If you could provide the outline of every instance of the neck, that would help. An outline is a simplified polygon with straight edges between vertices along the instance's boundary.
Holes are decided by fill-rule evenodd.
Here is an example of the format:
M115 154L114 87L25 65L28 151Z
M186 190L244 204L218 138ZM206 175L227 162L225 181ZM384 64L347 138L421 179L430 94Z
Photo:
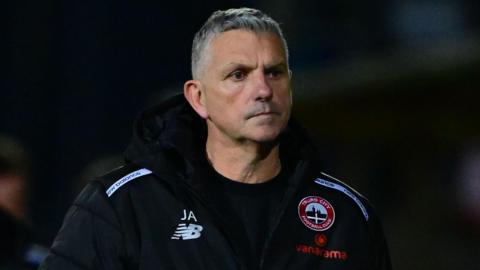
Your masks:
M226 178L239 182L252 184L265 182L275 177L281 171L281 163L279 157L279 147L278 142L265 143L249 142L224 142L217 140L212 140L210 136L207 138L206 149L208 158L215 170Z

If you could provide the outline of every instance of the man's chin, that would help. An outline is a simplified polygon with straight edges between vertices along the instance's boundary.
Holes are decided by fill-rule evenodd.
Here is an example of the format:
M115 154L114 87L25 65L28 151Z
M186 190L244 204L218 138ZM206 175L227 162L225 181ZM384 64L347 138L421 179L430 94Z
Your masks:
M250 138L251 141L254 141L260 143L267 143L265 144L273 143L277 141L280 134L280 131L262 131L264 132L259 132L255 134L252 134L252 136Z

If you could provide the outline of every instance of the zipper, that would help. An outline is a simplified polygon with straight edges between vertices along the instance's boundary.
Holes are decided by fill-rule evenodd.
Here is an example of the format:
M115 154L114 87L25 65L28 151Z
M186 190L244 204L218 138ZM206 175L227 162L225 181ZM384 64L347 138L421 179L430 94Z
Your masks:
M263 247L260 261L259 266L259 270L263 269L266 254L271 241L275 232L279 225L281 220L283 217L287 207L292 199L292 198L296 191L299 184L298 181L292 181L298 184L291 185L288 187L281 205L274 220L272 228L269 233L266 239ZM302 171L302 166L305 168L304 161L300 161L300 164L297 165L297 167L293 172L294 175L295 172ZM293 176L296 178L303 178L303 173L299 176Z

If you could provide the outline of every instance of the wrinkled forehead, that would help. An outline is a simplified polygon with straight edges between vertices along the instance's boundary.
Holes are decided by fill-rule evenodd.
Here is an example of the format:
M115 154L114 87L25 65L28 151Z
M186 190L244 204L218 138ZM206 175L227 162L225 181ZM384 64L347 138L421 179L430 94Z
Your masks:
M281 39L277 34L270 32L255 32L247 30L239 30L231 30L220 33L211 39L205 51L205 59L206 64L218 64L226 62L248 62L262 60L262 64L276 64L282 62L287 64L286 55L286 50Z

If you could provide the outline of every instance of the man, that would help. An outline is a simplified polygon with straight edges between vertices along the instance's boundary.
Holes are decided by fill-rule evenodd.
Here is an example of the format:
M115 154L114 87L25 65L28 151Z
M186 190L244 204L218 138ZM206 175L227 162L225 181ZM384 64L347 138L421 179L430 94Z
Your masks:
M184 83L184 96L177 96L144 113L137 123L135 137L126 154L126 165L90 183L79 196L69 211L42 269L390 269L389 255L378 220L366 200L344 184L320 172L314 147L298 125L290 118L291 92L287 45L277 23L258 10L242 8L215 12L195 36L192 52L192 79Z

